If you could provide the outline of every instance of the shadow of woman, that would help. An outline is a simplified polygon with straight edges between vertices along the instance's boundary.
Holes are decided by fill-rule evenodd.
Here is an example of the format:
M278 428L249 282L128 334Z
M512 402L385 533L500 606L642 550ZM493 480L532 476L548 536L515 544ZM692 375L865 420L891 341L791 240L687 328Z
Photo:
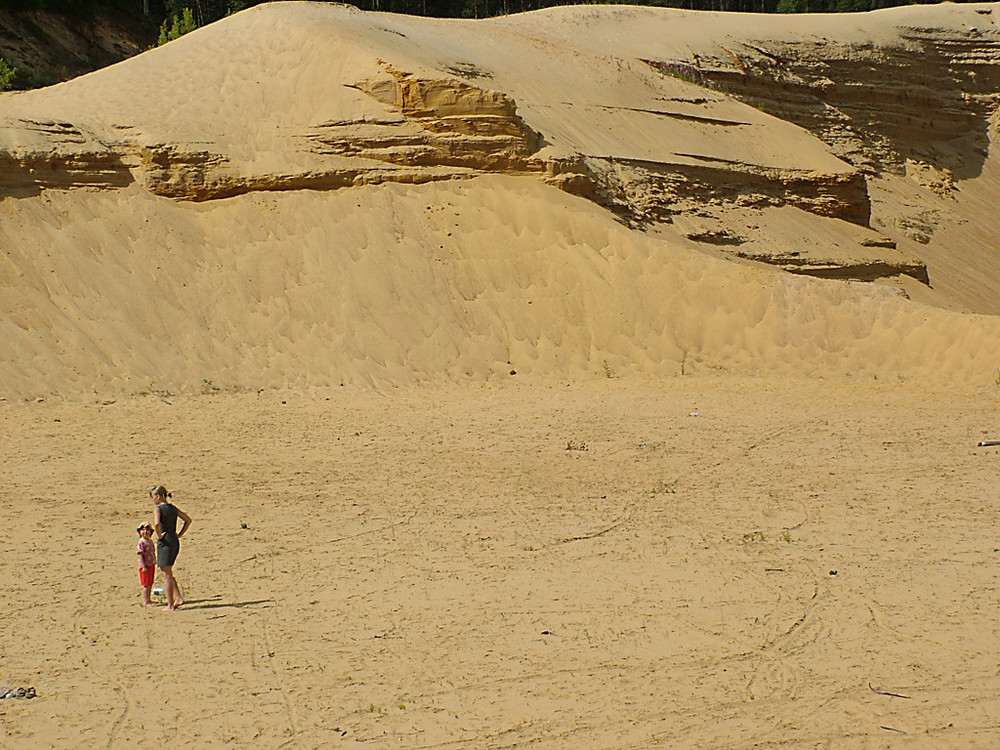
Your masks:
M184 610L226 608L234 608L239 609L247 607L266 604L273 603L273 600L269 599L245 601L222 601L221 597L217 596L206 599L187 600L180 609Z

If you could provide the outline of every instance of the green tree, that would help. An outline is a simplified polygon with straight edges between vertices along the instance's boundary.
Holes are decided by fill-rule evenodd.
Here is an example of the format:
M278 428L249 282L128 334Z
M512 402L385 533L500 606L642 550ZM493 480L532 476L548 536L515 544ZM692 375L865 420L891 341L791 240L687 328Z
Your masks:
M158 45L162 45L174 40L194 30L197 26L192 12L190 8L185 7L181 12L180 16L174 15L169 19L165 20L161 26L158 41Z
M0 56L0 91L4 91L9 89L12 87L14 78L16 74L17 69L8 65L4 58Z

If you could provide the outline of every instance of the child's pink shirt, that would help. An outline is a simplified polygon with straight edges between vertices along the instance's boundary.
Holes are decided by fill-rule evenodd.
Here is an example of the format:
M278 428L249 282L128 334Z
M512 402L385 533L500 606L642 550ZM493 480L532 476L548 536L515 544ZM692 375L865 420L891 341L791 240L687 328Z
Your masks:
M154 546L151 540L140 538L137 546L138 564L138 568L147 568L155 565L156 559Z

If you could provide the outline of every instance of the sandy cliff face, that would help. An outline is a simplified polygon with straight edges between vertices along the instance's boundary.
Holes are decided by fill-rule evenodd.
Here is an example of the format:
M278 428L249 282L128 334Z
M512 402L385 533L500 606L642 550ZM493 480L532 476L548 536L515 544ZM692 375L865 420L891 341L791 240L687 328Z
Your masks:
M132 75L104 71L51 91L8 98L0 156L5 164L0 189L8 193L81 185L120 187L136 180L152 193L178 199L205 200L260 190L327 189L389 181L416 183L494 172L532 174L597 202L636 226L667 222L678 215L703 217L685 236L744 258L772 262L793 271L861 278L906 274L927 283L927 269L913 243L928 245L937 225L932 207L920 205L908 212L872 210L869 182L887 176L913 180L933 196L953 196L956 182L978 175L989 148L988 124L998 92L997 35L991 6L970 7L960 18L939 14L937 26L899 12L868 16L869 33L840 33L835 20L822 38L788 26L788 19L745 25L720 21L716 34L684 33L697 20L685 13L607 9L599 20L604 42L588 44L593 21L586 11L568 9L479 24L368 16L351 10L303 5L294 9L261 7L128 63ZM779 208L785 206L875 229L839 256L812 248L761 248L763 234L726 220L727 208ZM318 86L324 96L306 106L278 72L291 56L302 75L354 67ZM206 44L220 48L208 65L230 56L251 68L238 73L250 90L191 64ZM191 96L222 97L208 121L202 111L184 123L178 113L194 109ZM269 41L253 59L236 49L244 33ZM243 113L258 127L236 122L242 96L258 97ZM156 103L136 99L135 86L147 86ZM799 19L802 29L822 28L825 22ZM549 18L557 20L550 40L543 34Z
M515 101L501 92L485 90L453 80L422 79L386 66L387 76L350 84L386 108L383 117L324 121L299 134L297 150L306 160L301 169L258 174L250 170L234 171L230 158L208 151L185 150L172 143L142 148L139 170L146 188L155 194L179 199L208 200L247 192L306 188L325 189L384 182L418 183L495 172L513 174L543 171L544 165L536 156L541 138L517 115ZM315 158L315 168L309 169L309 156ZM331 166L329 156L340 159Z
M176 383L206 378L220 368L244 372L236 381L448 377L615 369L672 373L690 366L841 368L879 369L924 371L923 346L897 345L918 340L904 300L871 288L808 286L746 266L767 264L814 276L889 282L915 299L958 310L1000 313L997 255L978 222L998 184L989 154L998 78L994 6L899 11L829 19L826 39L815 37L816 19L713 15L638 8L570 8L483 22L442 21L374 14L324 4L284 3L257 7L111 68L49 89L0 97L0 280L10 291L0 312L10 352L5 376L18 387L126 387L165 370ZM993 338L993 323L934 315L934 340L947 341L957 372L988 371L969 354ZM843 331L808 337L816 318L793 322L821 298L838 311L821 324ZM356 209L368 222L344 218ZM471 188L456 195L454 180Z
M617 54L646 61L653 69L696 83L701 90L718 91L815 135L831 152L858 171L840 185L862 185L866 196L842 190L824 204L828 213L873 228L881 235L830 240L829 226L814 221L809 234L824 241L777 242L767 211L748 217L731 208L753 200L727 201L724 210L714 210L711 199L674 214L688 239L721 247L731 256L751 258L818 275L869 278L901 273L923 281L922 285L903 284L914 297L940 305L997 313L999 301L970 268L987 269L989 279L999 260L987 248L992 218L979 209L998 188L989 159L997 101L997 6L989 5L891 9L861 16L833 16L808 18L744 16L739 23L708 28L693 14L678 14L662 25L647 8L617 11L618 27L608 44ZM549 31L561 41L597 45L602 23L583 9L560 18ZM788 205L774 199L775 190L750 190L761 206ZM821 187L828 178L810 181Z
M924 25L900 26L897 37L888 42L824 39L766 39L742 41L735 52L725 49L706 54L692 53L691 67L700 80L816 135L838 156L859 169L867 185L876 181L909 195L896 206L879 206L859 219L906 243L914 258L925 255L912 244L928 245L942 222L939 198L957 205L962 183L980 176L989 153L1000 84L1000 55L992 8L982 7L972 10L962 25L948 29ZM917 184L919 191L906 190L905 183Z

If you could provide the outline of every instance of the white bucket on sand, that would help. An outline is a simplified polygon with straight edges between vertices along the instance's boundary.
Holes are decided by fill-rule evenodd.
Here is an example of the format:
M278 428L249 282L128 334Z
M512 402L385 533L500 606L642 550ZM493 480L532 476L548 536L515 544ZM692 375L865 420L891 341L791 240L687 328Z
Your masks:
M162 596L163 594L163 588L159 586L155 586L157 587L153 587L151 593L156 596Z

